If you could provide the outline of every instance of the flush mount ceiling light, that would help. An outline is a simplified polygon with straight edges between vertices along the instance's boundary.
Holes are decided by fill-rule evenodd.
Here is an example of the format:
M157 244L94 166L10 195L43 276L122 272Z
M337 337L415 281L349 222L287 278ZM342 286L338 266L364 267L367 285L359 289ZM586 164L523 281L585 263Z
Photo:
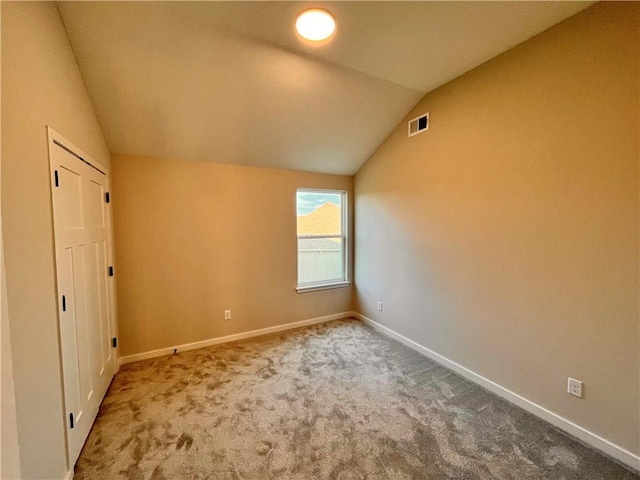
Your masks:
M319 41L327 39L334 33L336 26L334 17L328 11L320 9L311 9L301 12L298 16L296 22L296 29L299 35L306 39L313 41Z

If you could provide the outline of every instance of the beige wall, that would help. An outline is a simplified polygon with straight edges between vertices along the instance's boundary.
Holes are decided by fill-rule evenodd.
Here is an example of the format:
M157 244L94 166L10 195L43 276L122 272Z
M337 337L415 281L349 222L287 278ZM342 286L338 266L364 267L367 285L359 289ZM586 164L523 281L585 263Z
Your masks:
M636 454L640 453L639 384L640 377L638 248L639 242L639 3L604 3L594 6L425 96L356 175L355 309L362 314ZM429 110L432 124L429 132L407 139L406 121ZM565 393L568 375L584 381L585 397L580 400ZM376 312L376 300L384 301L384 312Z
M1 373L0 392L0 479L10 479L21 478L15 401L15 392L13 374L13 364L11 352L11 344L6 287L6 278L4 258L4 248L2 238L2 220L0 216L0 369Z
M351 287L296 294L296 218L295 195L298 187L342 189L352 192L352 177L337 176L199 162L114 155L112 169L114 228L117 263L118 311L121 354L128 355L347 311L351 311ZM232 321L224 321L225 309L232 310Z
M15 479L21 477L15 401L15 393L13 373L13 365L11 351L11 342L6 289L6 280L1 225L0 218L0 341L0 360L1 370L0 397L0 479Z
M356 176L356 308L367 316L633 452L639 454L638 193L639 117L638 4L599 4L428 95L406 118L431 111L431 131L408 140L404 121ZM296 187L352 189L352 178L286 171L116 155L112 161L121 355L136 353L351 310L351 288L295 294L295 191ZM105 166L110 164L109 154L54 3L2 3L2 192L2 211L20 464L24 478L62 478L66 470L46 125L50 125ZM579 401L565 393L568 374L585 381L585 398ZM232 309L234 320L223 321L224 309ZM375 310L377 299L385 303L384 313Z
M4 239L8 299L18 432L22 473L25 478L62 478L67 472L64 434L65 422L62 403L61 371L59 357L51 206L46 125L50 126L104 165L111 163L109 154L78 69L55 3L2 2L1 35L2 105L2 224Z

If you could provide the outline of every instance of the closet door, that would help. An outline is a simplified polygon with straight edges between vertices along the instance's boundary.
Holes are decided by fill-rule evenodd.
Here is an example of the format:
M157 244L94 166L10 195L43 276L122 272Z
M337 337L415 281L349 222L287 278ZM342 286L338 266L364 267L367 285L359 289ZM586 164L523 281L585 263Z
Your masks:
M111 235L108 213L107 173L89 164L70 148L57 140L51 142L50 147L55 243L59 305L60 339L63 372L69 463L71 467L75 464L97 414L100 404L115 373L115 351L112 342L112 312L109 280Z

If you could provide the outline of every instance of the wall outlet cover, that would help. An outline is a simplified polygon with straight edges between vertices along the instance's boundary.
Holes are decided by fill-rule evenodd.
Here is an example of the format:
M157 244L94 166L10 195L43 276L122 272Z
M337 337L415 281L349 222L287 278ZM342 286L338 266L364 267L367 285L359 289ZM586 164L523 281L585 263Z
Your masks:
M582 395L583 383L580 381L569 376L568 381L568 385L567 389L568 393L579 398L582 398Z

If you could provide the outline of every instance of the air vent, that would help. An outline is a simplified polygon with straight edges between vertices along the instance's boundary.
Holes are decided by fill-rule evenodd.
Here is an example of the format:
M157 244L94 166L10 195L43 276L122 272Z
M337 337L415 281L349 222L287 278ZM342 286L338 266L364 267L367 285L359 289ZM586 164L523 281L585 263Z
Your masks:
M428 130L429 128L429 112L413 119L408 122L408 136L410 137L418 134Z

